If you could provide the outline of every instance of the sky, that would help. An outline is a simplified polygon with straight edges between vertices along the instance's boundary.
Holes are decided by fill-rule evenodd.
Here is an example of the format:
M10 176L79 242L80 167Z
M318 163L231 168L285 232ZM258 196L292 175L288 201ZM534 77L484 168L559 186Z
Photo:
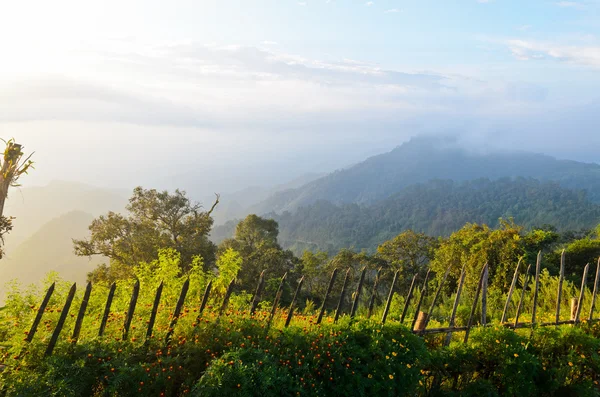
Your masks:
M477 150L510 149L529 150L582 161L599 162L600 132L600 0L560 1L534 0L389 0L385 1L289 0L100 1L0 1L0 138L15 138L36 154L37 168L23 183L43 184L55 179L81 181L101 186L179 188L204 192L235 191L250 185L275 185L306 173L330 171L387 151L418 134L456 134L464 144Z

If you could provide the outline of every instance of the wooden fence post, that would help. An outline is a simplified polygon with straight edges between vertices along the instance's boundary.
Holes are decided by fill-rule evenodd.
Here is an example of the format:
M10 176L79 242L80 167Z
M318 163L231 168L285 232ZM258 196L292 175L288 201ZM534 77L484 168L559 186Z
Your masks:
M464 265L462 269L459 284L457 289L457 293L455 298L451 315L449 323L449 327L452 328L455 326L455 319L460 298L463 287L466 274L466 265ZM447 333L445 341L443 346L447 346L451 343L452 333L451 331Z
M537 304L539 293L539 279L541 267L541 251L539 251L537 256L536 265L534 289L533 305L532 314L532 318L531 323L532 327L536 325Z
M514 327L517 328L518 324L518 322L523 303L526 290L529 280L529 275L531 267L531 263L527 268L526 270L523 287L522 290L518 306L516 311L515 318Z
M389 311L393 297L394 293L394 289L396 284L399 273L399 271L396 271L394 275L394 276L386 304L382 318L382 324L385 324Z
M486 266L485 269L484 276L482 282L482 289L481 312L481 325L485 327L487 324L487 298L488 284L489 270L489 266Z
M593 320L593 315L595 307L598 286L600 279L600 258L599 258L596 270L596 272L593 291L591 304L589 316L588 320L591 321Z
M416 280L419 274L415 274L413 277L406 300L404 306L402 314L400 319L400 323L403 324L411 301L413 297L414 291L416 284Z
M464 343L467 343L470 331L475 313L477 306L483 282L483 280L488 264L486 263L483 268L481 272L477 287L476 292L471 311L467 325L466 331L465 332Z
M430 307L429 311L425 319L425 324L424 322L423 331L428 326L430 319L431 318L436 304L440 294L449 274L451 267L452 266L449 266L446 271L435 294L431 304Z
M115 292L116 288L116 284L114 281L111 285L107 299L106 303L105 308L101 322L98 335L100 337L102 337L105 330L111 307Z
M345 276L343 284L342 289L338 303L334 319L334 324L338 319L341 313L344 297L345 299L345 294L349 277L351 269L352 268L348 268Z
M570 315L570 320L574 322L576 317L578 306L578 298L572 297L570 303L571 301L570 310L571 308Z
M70 289L70 290L60 316L49 343L45 352L45 357L52 355L54 349L61 331L64 326L68 313L76 291L76 283L74 283Z
M357 310L361 293L366 273L366 267L367 266L363 267L359 281L355 295L354 300L351 311L350 316L352 318L354 317Z
M207 304L208 300L212 287L212 279L207 285L205 291L198 313L197 320L196 318L196 323L199 323L200 319L201 316Z
M557 325L560 320L560 310L562 295L565 267L565 249L563 249L561 255L559 278L557 295L556 310L555 321Z
M320 324L322 320L324 313L327 300L329 296L334 285L334 284L338 271L337 267L333 272L331 276L329 284L319 313L316 324Z
M377 290L379 281L380 280L381 268L379 268L376 274L372 292L368 306L367 320L368 319L372 316Z
M283 292L283 288L287 277L287 272L286 272L281 279L273 304L273 305L268 321L266 328L266 333L268 333L272 320L275 316L278 305Z
M575 320L575 324L578 324L582 307L585 289L585 286L589 269L589 262L585 267L583 273L582 281L581 284L581 288L579 297L577 310Z
M163 282L162 280L157 288L149 321L146 334L146 342L149 342L150 338L152 337L154 324L155 324L156 317L163 289Z
M506 321L507 314L510 303L516 283L518 278L519 270L521 262L522 259L520 258L516 267L515 270L511 284L511 285L509 289L507 299L504 308L501 320L501 324L505 323Z
M250 315L254 315L256 309L259 302L261 293L264 285L265 270L263 270L260 275L258 284L253 297L251 305L250 314Z
M25 340L28 344L32 341L42 317L45 310L54 291L55 287L55 283L53 282L48 289L43 300L38 309L36 316L28 334Z
M82 324L91 293L92 286L91 282L88 282L86 288L81 304L79 312L76 321L71 339L72 343L77 343L80 333Z
M411 330L414 330L416 323L418 319L421 306L424 298L427 292L427 284L428 282L431 269L428 269L423 283L423 287L418 301L413 321L411 325Z
M217 319L217 323L219 321L226 308L227 308L228 302L233 291L233 289L235 285L235 278L233 278L228 286L228 287L225 294L224 299L219 311Z
M182 309L184 305L186 296L189 289L190 279L189 281L189 277L184 283L182 287L178 301L176 305L174 313L169 326L168 332L165 338L165 344L168 345L174 332L174 329L181 314Z
M133 319L135 308L137 303L138 295L139 295L140 283L138 279L134 285L132 294L127 314L125 320L123 332L123 340L127 339L130 326Z
M295 292L291 303L290 306L286 320L285 327L287 328L289 325L291 321L294 312L295 306L296 301L304 281L305 277L303 276L300 280L297 287Z

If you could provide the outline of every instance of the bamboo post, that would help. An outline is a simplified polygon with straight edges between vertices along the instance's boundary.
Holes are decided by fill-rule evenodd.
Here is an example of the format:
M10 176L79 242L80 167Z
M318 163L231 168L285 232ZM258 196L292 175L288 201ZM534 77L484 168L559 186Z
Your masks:
M184 305L186 296L189 289L190 279L189 281L189 277L184 283L182 287L178 301L176 305L174 313L169 326L168 332L165 338L165 344L168 345L174 332L174 329L181 314L182 309Z
M595 278L591 304L589 316L588 320L591 321L593 320L593 315L595 307L598 286L600 279L600 258L599 258L597 266Z
M382 324L385 324L389 311L393 297L394 293L394 289L396 284L399 273L399 271L396 271L394 275L394 276L386 304L382 318Z
M581 284L581 288L578 303L576 315L575 320L575 324L578 324L582 307L583 299L584 298L585 286L589 269L589 262L585 267L583 273L582 281Z
M455 319L461 294L463 287L466 274L466 266L463 266L461 273L459 284L457 289L457 293L455 298L451 315L449 323L449 327L452 328L455 326ZM443 346L447 346L451 343L452 332L448 332Z
M541 267L541 251L539 251L537 256L536 265L534 289L533 305L531 325L535 327L536 320L537 308L537 304L539 293L539 279Z
M212 287L212 279L207 285L205 291L198 313L198 315L196 321L198 323L203 312L207 304L208 300Z
M261 293L264 285L265 270L263 270L260 275L258 284L253 297L251 305L250 314L251 315L253 315L259 302Z
M355 295L354 300L351 311L350 316L352 318L354 317L358 308L359 302L360 297L365 277L366 273L366 267L367 266L363 267L359 281Z
M470 331L478 302L480 293L482 288L483 280L488 264L486 263L483 268L481 272L479 280L477 285L476 292L469 318L467 325L466 331L465 332L464 343L467 343Z
M98 337L102 337L106 326L110 311L115 292L116 288L116 284L117 283L113 282L110 288L105 307L99 330Z
M529 275L531 267L531 265L528 265L525 275L524 282L520 298L519 303L516 310L514 326L515 328L518 326L518 322L523 303L526 290L528 282L529 282Z
M157 288L149 321L146 334L146 342L148 342L152 336L157 313L163 288L163 282L162 280Z
M376 275L371 296L369 301L368 308L367 319L369 319L372 315L373 310L378 286L380 278L381 270L383 269L379 268L376 274Z
M49 343L45 352L45 357L52 355L54 349L61 331L64 326L68 313L76 291L76 283L74 283L70 289L65 304L63 308L55 329L52 335Z
M563 248L561 255L560 268L558 288L557 295L556 310L555 321L557 325L560 320L560 310L562 295L565 267L565 251Z
M339 316L340 316L344 298L345 298L345 295L351 269L352 268L348 268L346 272L346 273L343 284L342 289L338 303L336 310L334 319L334 323L338 321Z
M324 313L326 305L327 300L329 296L334 285L334 284L338 271L337 267L333 272L331 276L329 284L319 313L316 324L320 324L322 320Z
M440 294L449 274L451 267L452 266L449 266L446 271L435 294L429 310L428 314L425 319L424 325L423 326L423 330L426 329L427 325L428 325L434 309Z
M427 284L428 282L431 269L428 269L423 283L423 287L418 301L413 321L411 325L411 329L414 329L419 315L421 306L424 298L427 292Z
M482 282L482 289L481 312L481 325L485 327L487 324L487 298L488 284L489 270L489 266L486 266L485 269L484 276Z
M286 272L281 279L273 304L273 305L268 321L266 328L267 332L268 333L272 320L274 317L281 297L283 292L283 287L287 276L287 272Z
M521 263L521 259L519 259L517 266L516 266L512 281L508 293L506 302L504 308L501 320L501 324L502 324L506 322L507 314L510 303L514 290L518 277L520 265Z
M28 344L32 341L42 317L45 310L54 291L55 287L55 283L52 283L48 289L42 302L37 312L36 316L28 334L25 340Z
M304 281L304 275L300 280L297 287L295 292L291 303L290 306L286 320L285 327L287 328L289 325L293 316L296 301Z
M403 324L411 301L413 297L414 291L416 284L416 280L419 274L415 274L412 280L406 300L404 306L402 314L400 319L400 323Z
M88 282L85 291L84 296L82 300L79 312L76 321L71 339L72 343L76 343L79 337L83 320L85 315L86 310L89 300L91 292L92 286L91 282Z
M137 282L134 285L132 294L127 314L125 320L123 331L123 340L127 339L130 326L132 321L136 306L139 293L140 285L139 279L135 281Z

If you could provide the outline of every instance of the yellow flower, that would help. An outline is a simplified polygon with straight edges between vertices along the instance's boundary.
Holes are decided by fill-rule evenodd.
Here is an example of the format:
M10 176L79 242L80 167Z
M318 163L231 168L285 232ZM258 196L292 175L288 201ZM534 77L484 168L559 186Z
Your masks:
M386 359L389 360L390 357L386 355Z
M573 363L572 362L567 363L570 364L568 365L572 367L573 365Z
M371 379L373 378L373 375L372 374L368 374L368 378Z
M398 342L394 339L391 340L395 343Z
M392 354L395 358L397 355L397 353L396 352L392 352Z
M394 378L394 377L391 373L389 376L390 380L393 380Z
M515 358L519 357L519 356L516 352L514 355Z
M587 357L583 354L581 354L581 358L585 359Z
M406 364L407 368L411 369L410 368L412 367L411 364Z
M499 344L501 342L499 340L495 340L497 341L495 342Z

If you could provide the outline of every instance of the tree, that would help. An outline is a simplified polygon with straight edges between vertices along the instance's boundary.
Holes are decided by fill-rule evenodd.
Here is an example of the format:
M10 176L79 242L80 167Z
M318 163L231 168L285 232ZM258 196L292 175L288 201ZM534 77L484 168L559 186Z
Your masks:
M91 238L82 240L73 240L75 253L81 256L103 255L111 260L111 266L123 265L132 268L143 262L149 263L157 259L159 249L172 248L181 255L180 265L183 271L187 270L197 256L202 256L205 270L214 264L216 246L207 238L213 223L211 215L219 200L219 195L209 211L202 211L200 204L192 203L185 192L177 190L172 194L166 191L146 190L137 186L127 206L128 216L111 212L94 220L90 226ZM114 274L127 274L120 270ZM97 271L106 272L105 268Z
M10 187L20 187L19 180L21 176L27 174L30 169L33 169L33 162L31 159L33 153L23 159L24 155L23 146L15 142L13 138L7 141L2 140L6 145L0 169L0 259L4 254L2 247L4 243L5 236L12 230L12 217L5 217L3 213L6 200L8 196L8 191Z

